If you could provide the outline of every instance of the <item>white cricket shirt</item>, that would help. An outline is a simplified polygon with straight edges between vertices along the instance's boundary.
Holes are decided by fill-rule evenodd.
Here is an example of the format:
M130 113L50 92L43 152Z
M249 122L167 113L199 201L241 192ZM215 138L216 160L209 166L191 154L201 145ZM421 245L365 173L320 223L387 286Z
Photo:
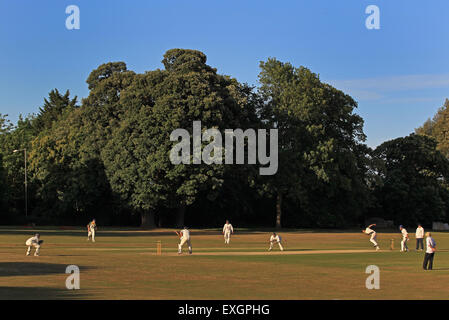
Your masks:
M232 232L233 232L233 229L232 224L225 224L223 228L223 233Z
M182 232L182 238L188 240L190 239L190 231L188 229L184 229L180 232Z
M432 248L436 246L436 244L433 238L431 237L427 237L426 240L426 247L427 245L426 253L432 253L434 252Z
M418 227L416 230L416 238L421 239L419 238L424 238L424 229L422 227Z
M401 231L403 238L403 239L407 238L408 234L407 230L404 228L403 227Z

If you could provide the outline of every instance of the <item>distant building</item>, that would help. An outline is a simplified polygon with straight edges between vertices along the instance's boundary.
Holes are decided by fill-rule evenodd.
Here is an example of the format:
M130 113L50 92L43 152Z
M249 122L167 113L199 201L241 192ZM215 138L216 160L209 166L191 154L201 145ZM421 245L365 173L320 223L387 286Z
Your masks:
M449 225L448 223L438 222L433 222L432 225L432 230L437 231L449 231Z

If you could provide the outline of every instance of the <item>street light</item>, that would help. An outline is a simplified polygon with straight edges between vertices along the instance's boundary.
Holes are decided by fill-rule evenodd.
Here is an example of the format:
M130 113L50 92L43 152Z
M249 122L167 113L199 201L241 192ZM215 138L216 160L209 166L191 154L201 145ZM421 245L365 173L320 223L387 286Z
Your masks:
M21 152L19 151L24 151L24 157L25 175L25 209L26 217L28 216L28 212L27 195L27 152L26 147L25 149L15 150L14 149L13 153Z

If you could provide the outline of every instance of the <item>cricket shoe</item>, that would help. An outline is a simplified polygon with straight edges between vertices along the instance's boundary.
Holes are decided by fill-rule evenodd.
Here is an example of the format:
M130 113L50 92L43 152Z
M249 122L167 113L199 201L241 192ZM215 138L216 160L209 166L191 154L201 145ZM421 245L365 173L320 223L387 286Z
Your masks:
M30 253L28 252L27 251L26 256L30 256Z
M379 251L381 249L378 247L376 247L376 251Z

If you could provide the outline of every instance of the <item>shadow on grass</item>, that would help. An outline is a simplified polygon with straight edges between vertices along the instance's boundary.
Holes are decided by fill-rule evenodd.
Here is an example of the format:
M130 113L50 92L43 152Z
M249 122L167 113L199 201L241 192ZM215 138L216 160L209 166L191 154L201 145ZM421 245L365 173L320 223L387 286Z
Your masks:
M68 265L64 264L39 263L37 262L0 262L0 277L17 276L33 276L40 275L61 274L65 274L65 270ZM92 269L92 267L79 267L81 271L85 270Z
M80 290L73 290L53 288L37 287L0 287L0 300L53 300L76 299L85 299L88 297L84 294L79 293Z

